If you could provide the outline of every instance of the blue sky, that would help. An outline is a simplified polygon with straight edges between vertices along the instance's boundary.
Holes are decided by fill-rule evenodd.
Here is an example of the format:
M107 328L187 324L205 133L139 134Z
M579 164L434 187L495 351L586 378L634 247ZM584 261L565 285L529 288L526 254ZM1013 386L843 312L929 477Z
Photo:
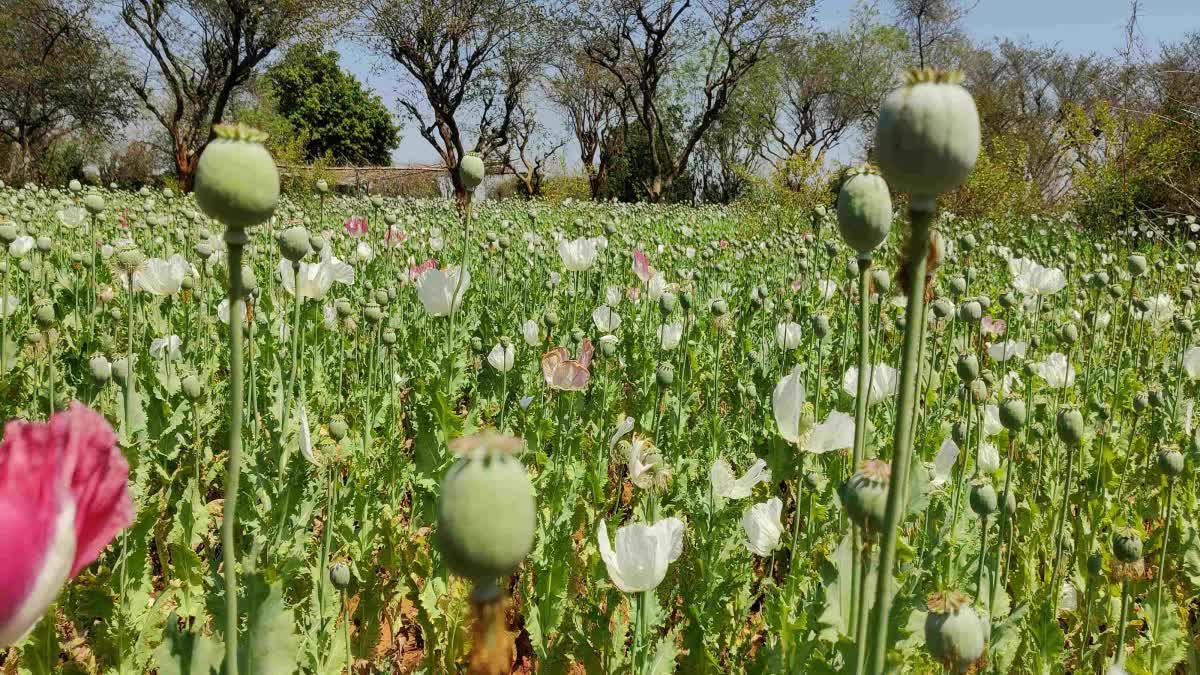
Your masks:
M979 42L1005 38L1057 46L1070 53L1114 55L1124 46L1124 28L1130 8L1129 0L981 0L965 20L966 31ZM1200 31L1200 0L1142 0L1139 15L1140 36L1144 49L1152 55L1162 44L1179 40L1190 32ZM383 97L385 103L395 112L401 111L397 100L409 87L399 76L400 66L382 61L358 45L339 45L343 55L342 64ZM398 164L436 161L436 154L407 120L401 144L392 156ZM857 0L818 0L816 22L818 27L835 27L845 24ZM546 114L543 120L554 133L569 134L557 116ZM891 11L891 2L884 0L878 3L885 15Z

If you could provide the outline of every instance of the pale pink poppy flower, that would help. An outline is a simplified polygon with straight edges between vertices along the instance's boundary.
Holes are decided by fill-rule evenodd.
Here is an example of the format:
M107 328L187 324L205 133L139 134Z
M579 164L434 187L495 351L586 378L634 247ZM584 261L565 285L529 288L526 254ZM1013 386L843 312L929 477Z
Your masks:
M67 411L55 413L46 424L12 420L6 426L0 449L0 541L4 542L5 554L0 556L0 648L20 641L39 621L66 582L95 560L118 532L133 523L134 509L128 489L128 464L118 448L115 433L100 414L74 401Z
M389 228L384 235L384 242L386 247L393 248L399 248L407 239L407 235L401 230L393 228Z
M544 354L541 359L541 366L545 382L552 389L563 391L582 391L586 388L590 380L589 366L594 352L594 347L590 339L585 339L581 347L579 359L574 360L570 359L570 354L565 347L557 347Z
M359 237L365 235L368 230L368 221L366 217L362 216L351 216L345 219L344 224L345 231L352 237Z
M1003 320L995 319L990 316L985 316L981 321L981 331L983 335L990 336L1002 336L1006 331L1006 322Z
M646 255L639 249L634 249L633 256L632 270L637 277L644 283L648 283L655 274L655 270L650 264Z

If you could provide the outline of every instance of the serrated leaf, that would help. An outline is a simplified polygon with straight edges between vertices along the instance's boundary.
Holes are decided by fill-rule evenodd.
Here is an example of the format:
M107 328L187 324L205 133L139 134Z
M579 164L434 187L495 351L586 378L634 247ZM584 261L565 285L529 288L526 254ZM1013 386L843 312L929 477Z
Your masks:
M220 672L224 656L222 644L211 637L196 632L180 630L178 617L173 613L168 619L163 641L154 652L154 661L160 675L210 675Z
M239 642L239 659L240 671L252 675L271 675L281 673L291 673L296 671L299 641L295 631L295 620L292 611L284 604L281 583L268 584L261 576L256 574L247 579L246 608L248 623L245 639Z

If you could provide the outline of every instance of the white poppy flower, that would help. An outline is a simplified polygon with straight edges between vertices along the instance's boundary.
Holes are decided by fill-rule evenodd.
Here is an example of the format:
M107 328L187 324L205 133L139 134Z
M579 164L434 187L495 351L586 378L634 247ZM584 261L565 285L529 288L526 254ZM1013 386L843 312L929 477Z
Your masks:
M988 344L987 348L987 352L990 358L998 362L1004 362L1015 357L1024 358L1027 348L1025 342L1007 340L1002 342Z
M1075 378L1075 371L1063 353L1055 352L1049 355L1042 361L1035 365L1035 371L1051 388L1058 389L1072 386Z
M1140 312L1135 308L1133 311L1133 316L1138 319L1144 321L1148 321L1155 327L1161 327L1171 320L1175 311L1175 303L1169 295L1164 294L1160 294L1147 300L1148 309L1144 312Z
M748 550L754 554L763 557L770 556L781 544L781 537L783 530L783 526L781 522L782 502L778 497L773 497L766 502L753 505L749 507L743 512L742 521L743 530L746 536L745 544Z
M623 444L627 451L626 462L631 482L636 486L642 489L648 489L656 485L664 485L670 474L670 470L665 464L661 455L649 440L635 434L629 442Z
M869 405L873 405L896 395L899 383L899 371L885 364L875 364L871 369L867 400ZM852 397L856 397L859 375L857 367L851 366L846 372L842 381L842 390Z
M337 314L335 306L332 304L326 304L322 310L322 326L328 330L334 330L337 326ZM226 312L228 311L226 300Z
M620 287L614 285L610 285L606 288L605 297L605 304L611 307L615 307L619 305L623 297L624 293Z
M664 275L656 272L651 278L648 284L648 298L653 302L658 302L662 295L667 289L668 285Z
M830 451L839 450L852 447L854 443L855 427L854 417L846 413L838 411L831 411L825 420L815 425L809 435L804 449L808 452L815 454L823 454Z
M581 238L570 241L559 242L558 253L567 271L579 272L586 271L594 265L599 251L598 240L594 238Z
M819 292L820 296L823 301L828 301L836 295L838 289L838 285L836 281L828 279L819 279L818 284Z
M370 245L365 242L360 241L356 247L355 254L359 262L366 263L373 259L374 253Z
M713 464L710 470L710 479L713 493L718 496L729 499L741 499L750 495L755 485L765 482L770 482L772 476L767 468L765 460L759 459L750 467L742 477L736 479L728 460L719 457Z
M151 343L149 350L152 357L159 358L166 358L169 360L177 360L181 357L180 350L183 340L177 335L170 335L165 337L155 338Z
M791 372L779 381L773 391L772 398L773 413L776 421L780 436L790 443L795 444L799 443L799 429L801 412L805 399L802 368L797 364Z
M980 443L978 458L978 463L980 471L987 474L993 473L999 469L1000 465L1000 459L997 447L993 444L985 441Z
M299 407L298 421L299 419L299 448L302 455L306 460L312 464L317 465L318 463L313 452L311 434L305 406L302 403Z
M677 518L667 518L652 525L647 525L640 523L623 526L618 530L615 541L615 551L609 540L606 522L602 519L599 524L598 539L601 558L605 563L610 579L624 593L636 593L655 589L665 577L668 565L679 557L682 551L684 523Z
M1200 380L1200 347L1188 347L1188 351L1183 352L1183 370L1188 376L1188 380L1193 381Z
M11 295L6 296L0 296L0 319L7 318L14 315L21 305L20 300L17 296Z
M36 242L32 236L24 235L16 237L9 245L8 250L10 255L17 258L20 258L28 254L35 246Z
M165 260L157 258L149 258L133 275L134 287L154 295L163 297L173 295L179 292L186 276L191 271L191 267L184 257L178 253Z
M510 371L513 367L515 360L515 349L512 344L504 345L497 343L490 351L487 357L488 362L491 367L499 372L504 373Z
M538 347L541 343L540 328L537 322L531 319L524 322L521 327L522 337L529 346L534 347Z
M951 478L954 465L957 460L960 450L956 443L950 438L946 438L940 447L931 468L931 485L937 487L946 484Z
M998 405L989 404L984 406L983 413L983 431L985 436L993 436L1000 433L1004 428L1000 420Z
M593 312L592 317L593 321L597 329L604 333L610 333L616 331L621 324L622 319L608 304L597 307Z
M1052 295L1066 286L1066 279L1062 271L1056 268L1047 268L1028 258L1015 258L1008 261L1009 271L1013 278L1012 287L1025 296Z
M416 281L418 296L427 313L432 316L447 316L459 308L470 285L470 270L462 270L462 280L459 284L460 271L458 267L451 267L444 270L434 268L426 270Z
M682 323L676 322L677 323L663 324L658 328L657 335L660 344L663 350L670 351L676 348L680 344L683 331L683 327Z
M635 424L634 418L630 416L624 416L621 420L612 436L610 438L609 447L610 451L615 448L618 442L634 428Z
M1067 611L1075 611L1078 606L1077 593L1075 588L1068 580L1064 580L1061 591L1059 605L1060 609Z
M792 322L782 322L777 325L775 332L776 342L779 347L786 350L793 350L799 347L802 337L802 328L798 323Z

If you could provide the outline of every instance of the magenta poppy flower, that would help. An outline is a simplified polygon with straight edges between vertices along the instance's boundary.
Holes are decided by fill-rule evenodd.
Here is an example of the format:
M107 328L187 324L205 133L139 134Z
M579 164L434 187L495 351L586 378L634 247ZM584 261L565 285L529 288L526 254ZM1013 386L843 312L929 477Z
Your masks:
M365 235L368 230L368 221L366 217L362 216L350 216L344 220L344 227L347 233L353 237L359 237Z
M37 624L67 581L96 559L119 531L131 524L135 512L128 490L128 464L118 448L116 434L100 414L74 401L67 411L54 414L46 424L14 420L7 423L0 447L0 541L4 541L4 553L0 557L0 648L18 642Z

